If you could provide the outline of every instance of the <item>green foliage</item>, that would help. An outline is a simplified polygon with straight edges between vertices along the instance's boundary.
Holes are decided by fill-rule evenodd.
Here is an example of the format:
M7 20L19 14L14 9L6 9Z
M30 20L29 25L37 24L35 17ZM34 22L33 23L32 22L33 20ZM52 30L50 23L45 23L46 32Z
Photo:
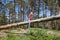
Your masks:
M31 32L30 35L32 32L32 36L35 37L35 40L48 40L53 39L53 36L51 34L47 35L46 30L36 29L36 32L35 30L34 32L35 28L33 31L31 28Z
M7 40L29 40L31 39L27 36L23 34L9 34Z
M36 40L59 40L60 38L60 36L55 35L57 34L46 33L51 30L47 30L38 28L33 28L35 29L30 29L30 31L31 39ZM55 31L54 30L54 32L55 32Z
M13 33L8 34L7 38L6 36L7 40L60 40L60 36L58 35L47 33L47 32L52 30L48 30L37 28L32 28L27 30L29 30L29 32L25 34L11 34ZM55 31L54 30L54 32L55 32Z

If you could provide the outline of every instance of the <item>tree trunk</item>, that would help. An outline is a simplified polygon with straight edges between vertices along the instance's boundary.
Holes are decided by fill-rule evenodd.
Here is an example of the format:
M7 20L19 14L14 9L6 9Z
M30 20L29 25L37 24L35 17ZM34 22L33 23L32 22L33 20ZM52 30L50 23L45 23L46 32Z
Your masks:
M38 17L39 19L40 9L40 0L38 2Z

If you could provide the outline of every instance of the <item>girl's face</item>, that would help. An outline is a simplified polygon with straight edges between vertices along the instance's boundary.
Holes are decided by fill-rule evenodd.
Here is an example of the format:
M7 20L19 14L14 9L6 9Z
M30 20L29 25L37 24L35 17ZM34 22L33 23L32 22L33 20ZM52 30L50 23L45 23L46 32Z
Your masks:
M30 13L33 14L33 12Z

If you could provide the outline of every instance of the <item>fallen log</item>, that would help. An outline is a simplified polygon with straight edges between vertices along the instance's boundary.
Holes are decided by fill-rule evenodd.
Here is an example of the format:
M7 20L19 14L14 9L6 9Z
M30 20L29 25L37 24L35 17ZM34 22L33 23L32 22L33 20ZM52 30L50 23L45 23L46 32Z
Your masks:
M39 22L44 21L42 22L47 21L60 19L60 15L55 15L57 16L53 16L44 18L37 19L35 20L31 20L30 23ZM12 27L21 25L25 25L29 23L29 21L25 21L27 22L22 22L10 24L5 25L1 26L0 25L0 29L3 29Z

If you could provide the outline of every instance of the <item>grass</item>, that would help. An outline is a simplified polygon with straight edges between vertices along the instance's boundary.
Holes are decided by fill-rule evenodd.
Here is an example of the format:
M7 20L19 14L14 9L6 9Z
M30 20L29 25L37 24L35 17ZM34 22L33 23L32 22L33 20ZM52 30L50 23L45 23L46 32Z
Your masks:
M6 38L2 39L5 40L60 40L60 35L56 34L60 32L58 31L57 31L46 29L34 28L32 28L27 30L31 31L25 34L15 34L9 33Z
M31 39L27 36L23 34L19 35L15 34L9 34L7 40L29 40Z

